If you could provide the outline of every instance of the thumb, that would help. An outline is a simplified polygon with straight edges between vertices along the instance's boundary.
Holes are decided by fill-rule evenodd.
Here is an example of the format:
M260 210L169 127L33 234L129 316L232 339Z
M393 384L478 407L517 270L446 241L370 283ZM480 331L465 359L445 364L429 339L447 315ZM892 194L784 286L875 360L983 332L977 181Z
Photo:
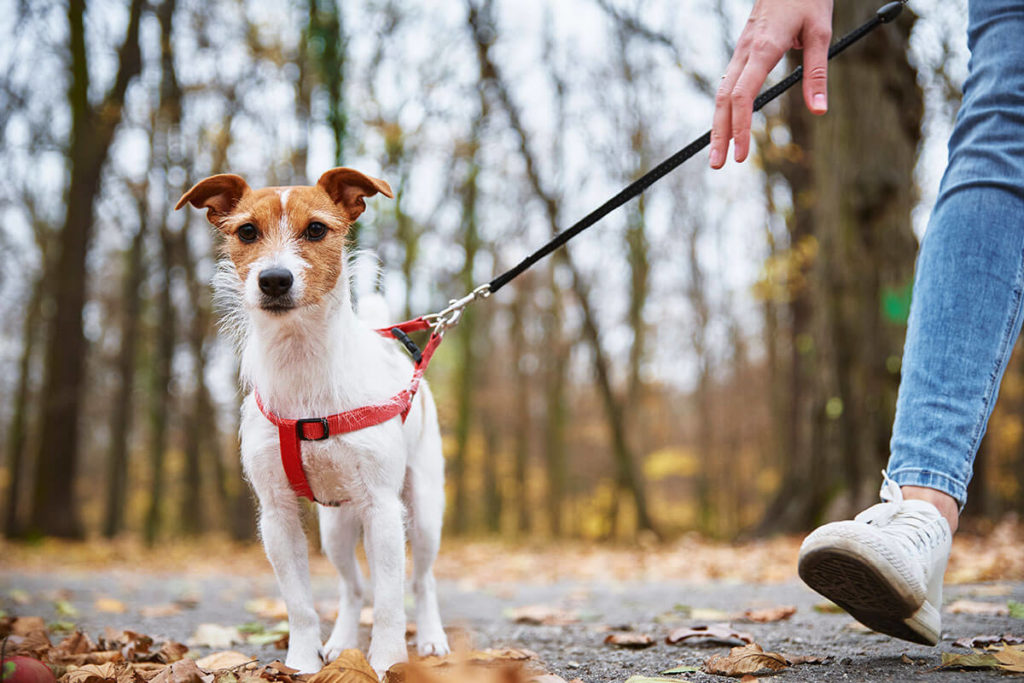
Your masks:
M828 50L831 32L827 26L823 29L813 28L805 29L804 33L803 70L803 92L806 105L812 113L820 115L827 111L827 86Z

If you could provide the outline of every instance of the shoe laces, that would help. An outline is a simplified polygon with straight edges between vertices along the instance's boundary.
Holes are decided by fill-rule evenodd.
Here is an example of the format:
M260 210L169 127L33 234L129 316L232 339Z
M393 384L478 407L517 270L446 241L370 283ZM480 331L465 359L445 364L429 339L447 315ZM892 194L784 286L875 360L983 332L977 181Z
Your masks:
M904 539L921 551L933 548L941 542L943 537L941 525L935 523L939 516L938 511L930 504L918 505L916 501L906 501L898 484L890 478L883 469L883 483L881 491L881 498L883 502L866 509L855 517L855 521L886 529L886 531Z

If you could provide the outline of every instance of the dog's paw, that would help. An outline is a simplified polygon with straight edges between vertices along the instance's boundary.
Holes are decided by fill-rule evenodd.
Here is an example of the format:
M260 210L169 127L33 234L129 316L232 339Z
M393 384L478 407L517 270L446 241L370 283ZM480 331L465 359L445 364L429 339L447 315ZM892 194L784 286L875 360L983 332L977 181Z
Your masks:
M450 649L446 637L442 634L441 638L428 640L423 638L417 638L417 652L419 656L424 657L433 655L438 656L444 656L450 653Z
M317 644L312 646L307 645L293 644L289 646L288 653L285 661L285 665L296 670L301 674L316 673L320 671L326 661L330 661L333 659L325 659L324 649Z
M398 663L408 661L408 653L403 639L394 647L381 647L375 648L372 642L368 656L368 661L380 679L384 680L385 674L391 667Z

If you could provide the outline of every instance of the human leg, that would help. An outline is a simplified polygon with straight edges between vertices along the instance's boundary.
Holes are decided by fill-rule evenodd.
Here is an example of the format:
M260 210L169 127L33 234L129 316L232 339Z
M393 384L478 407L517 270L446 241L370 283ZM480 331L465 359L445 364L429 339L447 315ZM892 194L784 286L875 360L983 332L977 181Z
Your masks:
M888 471L882 491L883 503L866 510L853 521L828 524L809 535L801 548L800 575L811 586L875 630L916 642L936 644L941 634L942 579L960 506L965 502L974 459L1024 316L1024 45L1024 3L1020 0L985 0L970 3L969 41L972 57L962 105L950 143L949 163L918 259Z

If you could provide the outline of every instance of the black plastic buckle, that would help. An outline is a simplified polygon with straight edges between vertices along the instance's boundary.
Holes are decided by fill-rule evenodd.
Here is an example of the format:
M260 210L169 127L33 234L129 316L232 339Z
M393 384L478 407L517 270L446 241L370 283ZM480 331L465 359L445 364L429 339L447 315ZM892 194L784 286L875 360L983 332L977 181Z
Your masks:
M296 429L298 438L303 441L319 441L328 439L330 437L329 424L327 418L323 417L311 418L300 419L296 421ZM307 424L319 424L322 429L322 435L318 437L306 437L304 427Z
M422 360L422 353L420 349L404 331L397 327L395 327L390 330L391 335L396 339L402 343L413 358L416 364L419 364Z

